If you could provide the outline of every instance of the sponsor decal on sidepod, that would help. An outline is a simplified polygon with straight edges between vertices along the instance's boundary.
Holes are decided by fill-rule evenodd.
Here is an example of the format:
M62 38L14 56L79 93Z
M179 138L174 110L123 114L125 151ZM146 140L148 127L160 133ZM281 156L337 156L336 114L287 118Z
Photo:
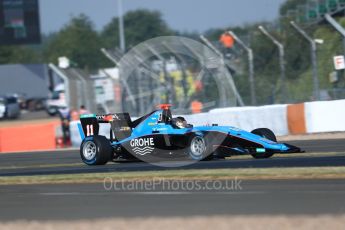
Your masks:
M143 156L149 154L153 152L154 148L154 142L153 138L140 138L138 139L134 139L130 141L130 146L131 146L133 151L135 154Z

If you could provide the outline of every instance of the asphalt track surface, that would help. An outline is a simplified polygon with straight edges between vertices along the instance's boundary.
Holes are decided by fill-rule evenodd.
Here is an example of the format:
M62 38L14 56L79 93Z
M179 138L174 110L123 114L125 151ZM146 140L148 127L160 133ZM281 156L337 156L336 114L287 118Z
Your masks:
M77 150L46 152L0 154L0 176L11 176L42 175L65 174L87 173L114 172L139 171L164 170L172 168L164 168L144 163L109 163L104 166L100 166L92 167L82 164L79 154ZM253 159L236 159L236 157L227 160L200 162L181 168L188 169L212 169L235 168L258 168L281 167L308 167L345 166L345 140L337 139L338 140L294 141L289 143L300 147L308 152L338 152L340 155L326 156L299 156L296 154L292 157L274 157L270 159L257 160Z
M124 187L120 184L107 191L102 184L85 184L35 185L0 186L0 213L0 221L27 220L70 220L104 218L139 217L181 217L219 215L309 215L327 214L331 215L344 214L345 210L344 196L345 192L345 180L264 180L260 181L243 181L237 186L230 187L231 181L226 186L226 181L217 181L229 189L216 189L220 185L214 186L214 190L190 190L184 189L169 191L161 186L156 186L154 190L120 190ZM201 188L206 184L200 184ZM209 185L208 189L213 187ZM179 187L175 185L175 189Z
M181 217L219 215L292 215L345 214L345 179L309 180L294 180L261 180L196 182L186 181L181 182L157 181L147 184L135 184L128 182L85 184L55 184L33 185L0 185L0 221L27 220L74 220L85 219L133 217ZM89 167L81 164L78 151L59 151L40 153L17 153L0 155L0 176L33 175L127 171L160 170L164 169L143 163L110 164L100 167ZM333 156L322 156L304 157L296 155L286 158L280 156L265 160L245 159L233 159L221 161L202 162L187 167L190 168L253 168L278 167L345 166L345 149L344 140L320 140L312 141L289 142L311 152L339 152Z

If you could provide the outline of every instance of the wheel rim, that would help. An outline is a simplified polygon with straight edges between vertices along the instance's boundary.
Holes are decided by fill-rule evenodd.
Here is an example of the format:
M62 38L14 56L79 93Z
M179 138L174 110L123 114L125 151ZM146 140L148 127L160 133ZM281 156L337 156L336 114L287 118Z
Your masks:
M203 138L199 137L195 137L192 141L191 146L191 152L194 157L201 158L206 148L205 146L205 142Z
M83 151L83 155L86 160L90 160L94 159L94 158L96 155L96 147L95 143L91 142L87 142L84 146Z

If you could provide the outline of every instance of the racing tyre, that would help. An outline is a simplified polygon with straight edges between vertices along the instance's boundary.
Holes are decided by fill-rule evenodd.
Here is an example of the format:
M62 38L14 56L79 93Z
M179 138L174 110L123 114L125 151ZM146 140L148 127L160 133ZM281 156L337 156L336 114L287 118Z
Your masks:
M190 140L189 149L188 153L190 158L193 160L203 160L207 155L207 150L208 150L206 141L204 137L200 135L193 135Z
M82 143L80 148L80 152L81 158L84 163L88 165L105 165L111 158L112 152L112 148L109 141L106 137L102 136L89 136L84 139Z
M252 133L265 138L272 141L277 142L277 140L275 134L270 129L264 128L258 128L260 129L256 129L251 132ZM264 159L272 157L275 154L273 153L255 153L251 155L256 159Z

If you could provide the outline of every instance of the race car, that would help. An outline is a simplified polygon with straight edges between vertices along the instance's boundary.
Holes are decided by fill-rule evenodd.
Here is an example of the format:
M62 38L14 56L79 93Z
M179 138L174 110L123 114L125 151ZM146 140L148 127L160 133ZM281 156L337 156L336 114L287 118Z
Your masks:
M81 116L78 127L82 142L80 148L80 155L83 162L88 165L103 165L110 161L120 162L127 161L143 161L147 162L191 160L196 161L204 160L221 159L234 155L250 154L257 159L269 158L276 153L298 153L303 151L298 147L283 143L277 143L275 134L270 130L266 128L260 128L249 132L233 127L213 125L195 127L191 125L182 117L173 117L170 109L171 105L161 105L158 109L142 117L133 121L128 113L118 113L103 115L90 114ZM109 124L109 138L99 135L100 123L104 123Z

